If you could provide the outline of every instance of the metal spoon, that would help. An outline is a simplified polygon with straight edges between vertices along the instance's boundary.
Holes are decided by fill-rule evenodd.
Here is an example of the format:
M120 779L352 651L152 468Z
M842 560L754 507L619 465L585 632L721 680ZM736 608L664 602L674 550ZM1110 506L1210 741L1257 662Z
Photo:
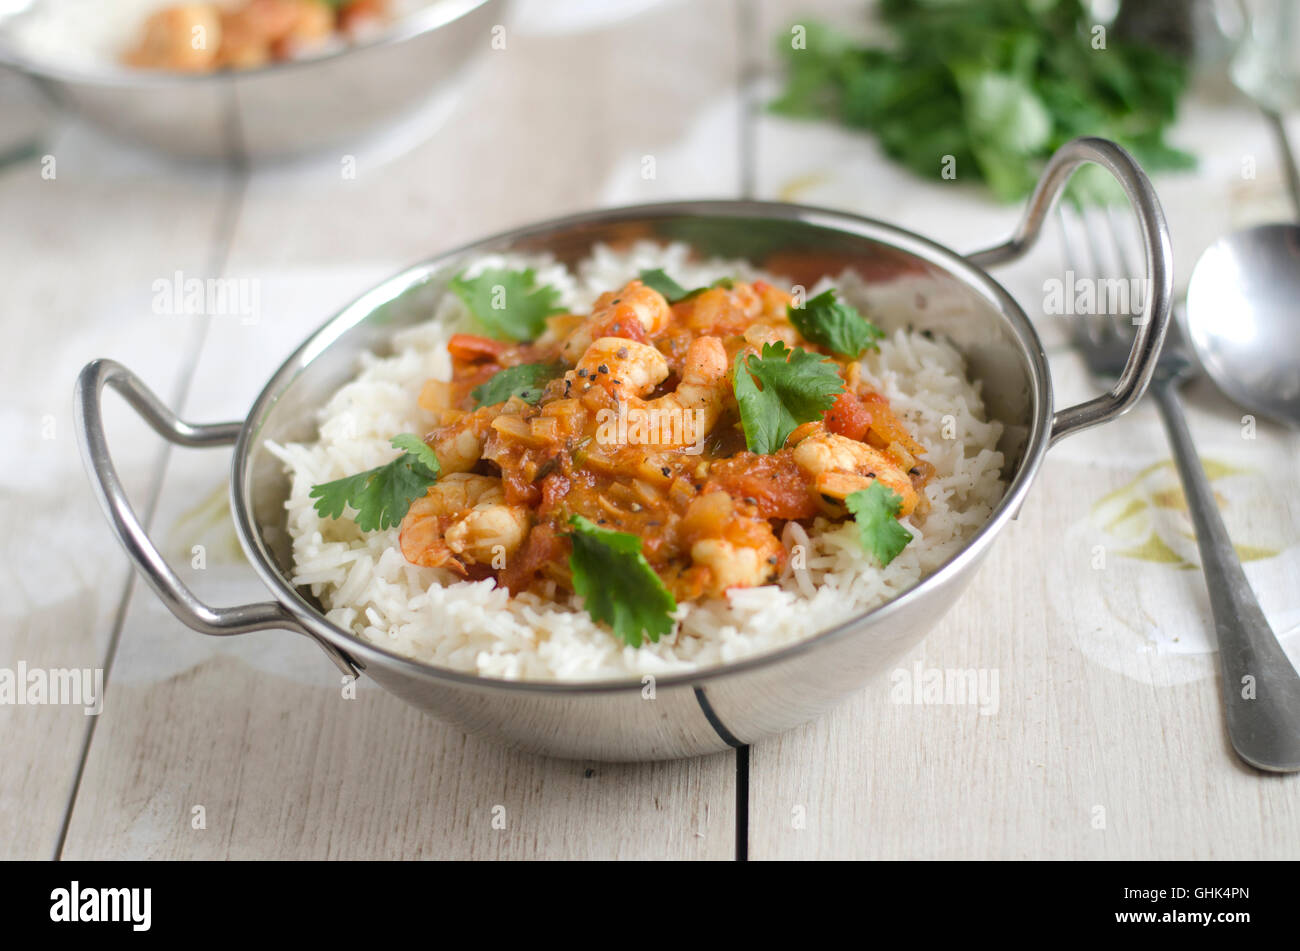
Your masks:
M1207 373L1228 396L1254 412L1300 426L1300 227L1281 224L1257 227L1224 237L1209 248L1196 265L1189 286L1185 318L1187 335ZM1300 771L1300 677L1277 641L1242 570L1180 413L1170 411L1180 379L1157 380L1152 385L1170 436L1195 529L1214 618L1228 731L1234 748L1251 766L1270 771Z
M1186 327L1188 338L1207 374L1228 397L1253 412L1292 426L1300 426L1300 227L1293 224L1268 224L1247 229L1219 239L1204 252L1194 269L1188 288Z

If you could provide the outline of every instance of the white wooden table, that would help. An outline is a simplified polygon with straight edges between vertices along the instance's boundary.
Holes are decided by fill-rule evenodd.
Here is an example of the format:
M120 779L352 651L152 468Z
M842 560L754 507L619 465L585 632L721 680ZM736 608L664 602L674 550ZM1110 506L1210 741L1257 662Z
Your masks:
M968 593L900 669L977 670L998 676L997 709L896 703L883 677L829 717L746 751L673 764L611 765L538 760L465 737L363 682L355 700L343 699L336 669L307 641L272 631L220 641L184 629L135 578L90 495L73 440L70 393L77 369L95 356L120 359L191 420L240 418L270 371L308 331L378 277L440 250L516 224L621 201L750 195L832 205L900 223L964 251L1001 241L1018 215L960 182L922 184L887 163L867 136L771 118L761 107L774 88L773 38L811 7L835 22L853 22L860 4L715 1L650 5L635 15L559 32L536 3L524 5L438 134L402 154L358 150L351 179L342 156L249 174L180 167L115 146L72 124L48 143L57 174L43 178L40 157L0 170L3 472L0 668L103 667L108 691L99 717L70 706L0 705L0 858L493 858L1298 857L1300 849L1300 779L1259 776L1234 760L1223 732L1212 659L1202 648L1208 609L1199 572L1119 555L1123 540L1098 507L1111 490L1152 510L1155 530L1177 537L1178 506L1146 505L1168 489L1168 453L1151 407L1054 450L1029 501ZM1233 536L1265 553L1247 567L1269 615L1295 651L1300 620L1300 497L1295 488L1300 439L1261 423L1255 440L1242 439L1239 413L1203 384L1193 388L1194 431L1247 503L1227 507ZM207 564L184 575L200 595L220 604L259 598L259 586L237 550L224 506L227 453L167 449L113 399L109 432L120 472L175 562L203 544ZM1204 155L1198 175L1157 180L1174 230L1180 278L1217 232L1283 211L1281 180L1265 127L1244 104L1216 92L1192 103L1176 137ZM155 314L152 283L176 273L257 280L262 302L256 323ZM1000 276L1039 324L1064 401L1097 389L1065 346L1059 321L1040 315L1044 281L1064 271L1058 247L1049 243ZM1113 552L1105 570L1090 565L1097 544ZM1258 164L1253 181L1239 172L1246 157Z

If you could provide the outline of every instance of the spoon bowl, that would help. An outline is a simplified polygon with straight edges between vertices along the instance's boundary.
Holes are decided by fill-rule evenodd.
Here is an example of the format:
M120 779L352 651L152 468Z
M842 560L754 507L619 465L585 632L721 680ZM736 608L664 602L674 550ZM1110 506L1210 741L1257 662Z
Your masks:
M1185 316L1187 337L1206 373L1227 397L1249 410L1294 427L1300 427L1300 225L1268 224L1240 231L1219 239L1204 252L1194 269L1189 283Z

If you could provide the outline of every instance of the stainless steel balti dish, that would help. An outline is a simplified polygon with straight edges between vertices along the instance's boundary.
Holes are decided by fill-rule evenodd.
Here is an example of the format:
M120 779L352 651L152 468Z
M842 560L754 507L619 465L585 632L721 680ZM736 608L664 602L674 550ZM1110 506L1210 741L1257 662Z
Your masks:
M184 74L116 66L91 68L36 59L9 35L8 27L44 0L36 0L7 17L0 15L0 63L29 76L56 106L69 110L118 137L182 157L236 161L284 158L351 143L418 113L432 97L448 86L474 55L489 48L491 29L501 15L501 0L432 0L424 7L401 16L375 38L322 55L245 70Z
M197 425L180 420L125 367L104 359L89 364L76 382L77 424L85 463L105 514L146 581L181 622L207 635L226 635L271 628L293 630L314 639L343 671L370 676L391 693L472 733L495 737L515 747L562 757L610 760L646 760L692 756L750 743L826 712L913 647L954 603L1009 520L1014 518L1051 444L1071 434L1117 417L1131 407L1147 386L1166 329L1172 288L1171 248L1162 210L1144 173L1124 150L1102 139L1078 139L1052 157L1015 235L1004 244L966 257L891 225L835 211L778 203L735 201L688 202L596 211L520 229L447 253L405 271L357 299L310 337L273 375L244 421ZM289 486L281 463L263 447L268 438L279 443L314 440L316 410L355 373L363 350L386 351L394 330L428 320L447 280L476 255L497 251L548 252L571 265L598 242L617 244L647 238L688 241L703 254L739 255L804 283L851 266L872 282L900 282L908 300L958 302L959 308L922 306L910 316L913 326L947 336L964 355L971 376L982 381L987 413L1003 422L1006 493L989 520L953 558L911 590L890 602L807 640L742 662L657 679L653 699L645 699L642 681L524 682L497 680L426 665L380 649L328 621L310 595L294 586L284 506ZM1126 370L1107 394L1078 405L1054 410L1051 379L1041 343L1024 311L984 269L1020 257L1034 242L1073 169L1090 160L1108 169L1122 184L1139 220L1150 291ZM273 598L261 603L219 608L200 603L166 563L133 510L111 462L100 409L104 385L112 385L165 439L189 447L234 446L230 501L240 542Z

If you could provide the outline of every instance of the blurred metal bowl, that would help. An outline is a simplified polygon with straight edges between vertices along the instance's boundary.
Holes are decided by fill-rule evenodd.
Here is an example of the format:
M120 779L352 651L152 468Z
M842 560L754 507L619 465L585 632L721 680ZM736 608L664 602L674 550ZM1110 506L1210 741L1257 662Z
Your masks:
M315 57L246 70L195 75L117 67L89 70L40 61L21 50L13 38L0 34L0 63L27 75L59 106L74 112L113 135L181 157L235 161L285 158L351 143L419 114L434 97L450 89L457 74L480 52L489 48L491 26L499 21L501 0L431 0L428 6L401 17L375 39Z

